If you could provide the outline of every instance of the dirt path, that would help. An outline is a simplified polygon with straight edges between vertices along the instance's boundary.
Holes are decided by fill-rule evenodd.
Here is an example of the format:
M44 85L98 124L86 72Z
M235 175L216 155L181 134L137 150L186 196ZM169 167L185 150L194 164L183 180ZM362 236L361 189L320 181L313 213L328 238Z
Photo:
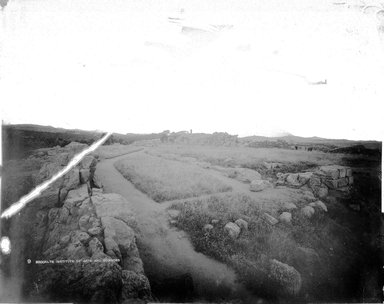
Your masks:
M139 245L146 272L148 276L160 280L179 276L185 274L190 274L193 280L194 296L201 298L213 298L223 295L224 291L227 295L240 293L244 296L244 290L236 281L236 273L225 265L195 251L187 236L181 231L169 227L167 215L164 206L157 203L138 190L115 169L114 163L119 160L130 156L128 154L111 159L107 159L100 162L97 166L96 175L103 184L105 192L110 192L117 193L126 198L129 203L126 207L133 211L136 215L138 224L137 229Z

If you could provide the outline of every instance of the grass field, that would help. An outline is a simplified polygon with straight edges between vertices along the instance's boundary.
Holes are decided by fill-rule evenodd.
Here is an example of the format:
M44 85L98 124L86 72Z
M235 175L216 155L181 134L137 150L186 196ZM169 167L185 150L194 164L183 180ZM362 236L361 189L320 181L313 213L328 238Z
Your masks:
M293 150L273 148L258 148L236 147L193 146L191 145L161 145L152 149L151 153L156 153L160 155L165 154L175 154L186 157L193 157L201 161L205 161L215 165L234 166L239 166L251 168L256 167L264 162L277 162L285 164L292 164L296 166L302 164L310 166L316 166L330 164L341 164L346 159L353 159L357 157L352 155L326 153L319 151L313 151Z
M196 166L175 161L168 160L142 153L129 156L125 159L116 162L115 167L124 177L130 181L140 190L145 193L157 202L200 196L200 195L231 191L231 187L225 184L208 174L202 169Z

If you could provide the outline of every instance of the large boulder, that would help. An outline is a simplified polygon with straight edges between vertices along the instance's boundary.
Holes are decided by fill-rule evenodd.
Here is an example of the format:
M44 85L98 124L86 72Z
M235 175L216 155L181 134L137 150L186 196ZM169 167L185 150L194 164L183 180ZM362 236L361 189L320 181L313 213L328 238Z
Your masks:
M270 279L278 284L282 291L290 295L294 295L298 294L300 290L302 285L302 281L300 273L293 267L274 259L270 261L270 266L268 275Z
M272 187L271 186L270 182L263 180L253 180L250 185L250 191L254 192L258 192L270 187Z
M241 230L239 226L232 222L229 222L225 225L224 230L232 239L237 239L239 237Z

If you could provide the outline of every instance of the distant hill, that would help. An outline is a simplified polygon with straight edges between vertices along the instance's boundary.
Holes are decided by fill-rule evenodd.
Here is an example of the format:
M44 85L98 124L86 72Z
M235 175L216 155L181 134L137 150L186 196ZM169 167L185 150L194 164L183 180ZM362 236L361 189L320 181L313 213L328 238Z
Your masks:
M10 159L23 158L27 156L34 149L58 146L64 146L73 141L82 143L91 144L100 138L105 134L100 131L86 131L78 129L71 129L57 128L50 126L45 126L30 124L23 124L13 125L9 124L2 127L2 138L3 156L4 160ZM137 140L161 138L161 134L125 134L113 133L111 137L106 141L106 145L115 143L126 144L130 144Z
M378 149L381 151L382 147L382 143L378 141L358 141L343 139L329 139L318 137L302 137L289 134L290 135L275 137L255 136L241 137L240 141L250 142L252 141L256 142L269 141L284 141L288 143L293 145L297 144L302 145L328 145L340 147L345 147L357 145L362 145L366 148L371 149Z

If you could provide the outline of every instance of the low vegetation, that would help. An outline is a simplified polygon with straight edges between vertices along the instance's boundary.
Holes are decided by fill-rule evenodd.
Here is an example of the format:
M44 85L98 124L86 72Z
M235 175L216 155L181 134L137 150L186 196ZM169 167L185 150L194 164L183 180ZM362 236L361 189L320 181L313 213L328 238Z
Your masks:
M115 163L115 167L124 177L130 181L140 190L145 193L157 202L161 202L178 199L194 197L206 194L231 191L231 187L206 173L203 169L193 165L183 163L176 161L168 160L142 153L137 153Z
M339 225L328 216L318 211L310 220L306 218L298 211L293 211L292 224L279 223L273 227L263 219L263 212L251 198L245 195L232 193L225 195L215 196L182 203L175 203L169 208L179 210L180 213L175 224L178 228L187 231L196 250L208 255L234 268L243 282L258 295L268 298L274 298L278 296L287 297L270 277L270 267L268 261L274 259L292 266L300 272L303 279L303 294L307 293L314 299L332 299L332 292L339 293L340 281L329 282L329 277L335 278L351 268L356 259L354 252L347 252L356 244L356 240L351 237L348 229ZM224 227L226 223L235 221L240 218L246 220L248 224L248 230L243 230L238 238L234 239L225 232ZM203 227L208 224L212 224L213 228L208 231Z

